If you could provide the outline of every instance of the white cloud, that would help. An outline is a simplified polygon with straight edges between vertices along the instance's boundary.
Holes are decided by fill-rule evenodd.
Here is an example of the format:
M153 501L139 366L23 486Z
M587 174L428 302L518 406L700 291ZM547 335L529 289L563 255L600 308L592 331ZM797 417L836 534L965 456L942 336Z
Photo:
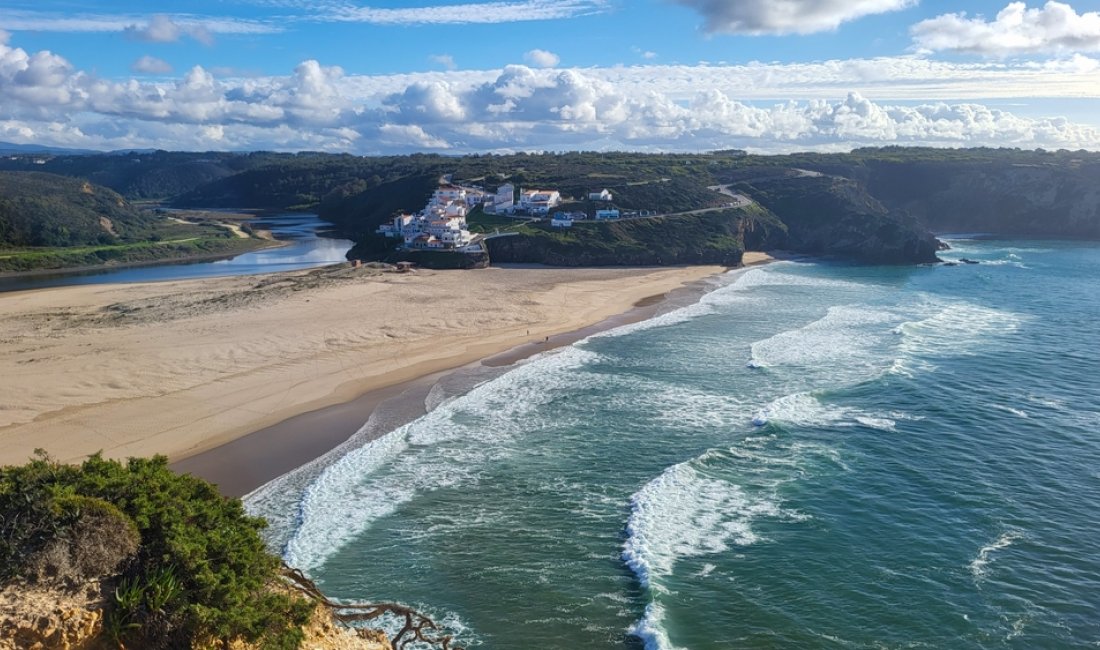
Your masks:
M564 19L606 11L606 0L526 0L522 1L504 1L398 8L388 8L360 7L352 5L322 5L320 9L300 18L306 20L323 20L391 25L440 24L484 24Z
M537 49L532 49L524 54L524 59L532 65L542 68L552 68L558 65L560 61L560 57L556 54L547 50Z
M945 14L918 23L911 28L915 46L924 52L951 51L997 57L1041 53L1086 52L1100 51L1100 12L1090 12L1079 14L1070 5L1051 0L1041 8L1028 9L1024 2L1012 2L997 14L994 20L988 22L981 16L970 18L964 13Z
M1000 89L1001 97L1100 96L1096 75L1100 62L1084 57L1050 62L960 64L911 58L819 62L811 64L723 66L645 66L581 69L537 69L516 64L497 71L461 71L382 76L349 76L341 69L308 59L287 76L224 79L197 65L173 80L106 80L80 70L48 50L32 53L0 43L0 133L8 140L93 148L304 149L382 153L418 150L481 151L552 149L692 150L737 147L766 151L845 148L869 144L998 145L1033 147L1100 148L1098 128L1054 117L1023 116L977 103L931 99L965 96L961 88ZM905 97L923 98L907 104Z
M100 33L119 32L130 33L137 37L148 28L152 21L146 16L127 14L65 14L0 8L0 24L10 31L30 31L76 33ZM201 41L213 34L270 34L284 31L280 25L244 19L223 17L204 17L200 19L185 15L173 15L168 17L169 22L179 29L181 33L190 35Z
M172 72L172 66L167 62L163 60L149 55L145 55L136 60L131 66L131 70L138 73L155 74L167 74Z
M457 69L457 65L452 55L448 54L440 54L438 55L430 55L428 59L432 62L442 66L447 70L452 71Z
M154 15L145 25L129 25L123 30L126 34L135 39L149 42L162 43L176 42L186 35L205 45L213 45L213 37L209 29L205 25L195 23L182 25L165 15Z
M915 5L918 0L673 0L698 12L705 18L705 31L754 35L771 34L807 34L835 29L843 23L870 15L900 10Z

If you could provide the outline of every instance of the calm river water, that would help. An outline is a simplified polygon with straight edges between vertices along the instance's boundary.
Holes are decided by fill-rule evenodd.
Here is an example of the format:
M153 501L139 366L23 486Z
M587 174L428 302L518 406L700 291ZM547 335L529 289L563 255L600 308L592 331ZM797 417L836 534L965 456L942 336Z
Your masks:
M259 216L250 222L256 229L271 230L277 239L290 242L287 246L245 253L229 259L207 262L176 263L83 272L0 278L0 292L82 284L117 283L159 281L240 275L304 269L345 261L345 255L354 243L349 240L324 237L320 233L331 228L331 224L312 214L295 213Z

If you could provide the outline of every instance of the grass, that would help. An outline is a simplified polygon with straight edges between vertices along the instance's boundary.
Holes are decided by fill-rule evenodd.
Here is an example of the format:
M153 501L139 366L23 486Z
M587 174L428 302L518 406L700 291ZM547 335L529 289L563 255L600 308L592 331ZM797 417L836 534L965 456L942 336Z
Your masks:
M485 213L479 206L467 215L466 219L469 231L473 233L490 233L496 230L507 231L511 231L516 230L521 227L527 222L523 219L519 219L498 215Z
M190 237L179 239L93 246L9 249L0 252L0 272L14 272L94 266L112 263L137 263L220 255L234 255L266 246L270 242L256 238L246 239L220 234L213 237Z

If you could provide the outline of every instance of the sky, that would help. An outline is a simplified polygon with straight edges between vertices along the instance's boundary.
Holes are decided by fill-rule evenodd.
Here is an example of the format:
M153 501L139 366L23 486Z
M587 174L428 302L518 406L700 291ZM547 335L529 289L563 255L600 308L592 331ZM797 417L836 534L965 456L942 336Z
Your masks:
M370 5L354 0L198 0L180 3L73 0L5 0L0 7L0 141L103 150L119 149L333 151L364 155L415 152L447 153L582 150L692 151L738 148L765 153L895 145L1100 149L1100 0L1061 2L901 0L380 0Z

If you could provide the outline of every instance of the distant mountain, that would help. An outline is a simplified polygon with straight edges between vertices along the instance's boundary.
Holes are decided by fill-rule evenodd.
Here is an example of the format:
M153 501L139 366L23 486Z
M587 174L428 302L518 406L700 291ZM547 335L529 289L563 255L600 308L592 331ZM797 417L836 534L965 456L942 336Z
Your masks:
M0 155L25 154L35 154L72 155L96 155L105 153L101 151L55 147L33 144L19 144L4 142L0 142Z

